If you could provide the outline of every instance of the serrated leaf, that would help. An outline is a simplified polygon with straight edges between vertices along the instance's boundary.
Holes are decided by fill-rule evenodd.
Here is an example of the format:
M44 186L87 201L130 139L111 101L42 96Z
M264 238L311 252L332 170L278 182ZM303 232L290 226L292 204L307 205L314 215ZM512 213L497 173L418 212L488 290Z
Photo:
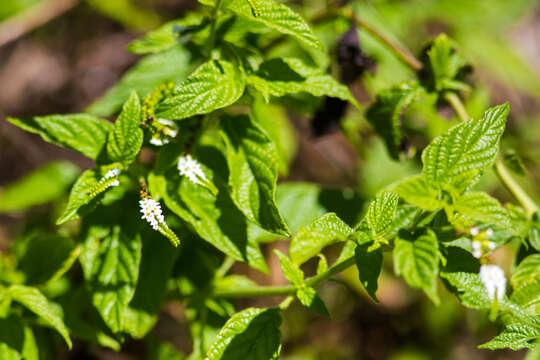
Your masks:
M371 244L369 235L363 233L361 242L355 249L355 260L359 275L359 279L366 291L375 301L378 301L376 297L376 292L378 288L378 280L382 267L383 255L382 250L380 247L376 249L370 249Z
M480 120L471 120L463 122L452 128L446 133L436 138L427 146L422 155L423 169L422 174L429 184L442 187L446 185L457 187L457 191L464 191L470 184L470 179L474 179L488 167L492 165L498 152L500 139L504 131L506 118L509 112L508 103L488 109Z
M313 48L317 50L322 50L322 46L320 41L314 34L304 19L298 14L285 5L272 0L256 0L258 9L257 14L254 13L249 2L245 0L227 0L222 2L222 7L250 21L263 24L268 27L278 31L284 34L291 35L304 44L309 48Z
M423 289L433 302L439 304L439 299L437 293L437 282L439 270L439 253L437 237L433 231L429 230L426 233L415 238L412 236L406 239L401 237L396 238L393 252L394 264L394 270L397 275L403 276L406 281L410 286Z
M227 322L221 330L214 341L206 356L207 360L271 360L278 359L281 347L280 343L281 335L280 331L281 319L281 311L275 308L267 309L249 308L234 315Z
M290 245L289 252L292 262L298 265L303 263L320 252L326 246L345 240L348 235L352 233L352 229L346 224L334 213L330 213L320 217L310 224L301 227L293 237Z
M73 182L76 178L79 172L78 166L66 161L56 161L48 164L38 169L0 190L0 213L19 211L24 210L30 207L47 203L61 196ZM34 190L39 189L39 191Z
M252 104L252 113L254 121L263 129L275 145L279 158L279 171L280 175L288 175L290 165L296 154L298 146L295 131L288 118L285 109L281 107L264 103L260 97Z
M234 202L245 215L249 219L268 231L287 236L289 232L287 226L281 216L275 200L275 195L277 180L278 157L275 145L257 125L247 116L238 116L222 118L222 135L227 145L227 160L229 168L229 184Z
M124 327L124 311L134 295L139 273L139 266L141 259L141 251L142 245L140 235L132 228L118 224L111 224L102 220L97 216L86 218L83 224L84 231L83 235L84 241L79 259L83 269L84 276L92 291L92 301L107 326L115 333L123 331ZM137 216L132 210L130 215ZM115 207L116 211L121 208Z
M155 232L149 233L142 233L142 257L140 261L139 277L137 281L137 286L132 299L124 313L124 331L136 339L140 339L146 336L156 323L162 306L167 294L167 282L170 277L174 263L178 256L179 252L179 248L172 248L168 242L162 241L160 233Z
M511 298L511 300L525 309L540 303L540 254L533 254L528 256L521 262L512 275L510 282L513 288L513 292Z
M415 205L422 209L430 211L435 211L444 207L445 202L439 199L439 190L431 186L427 180L421 175L412 176L397 184L392 190L408 203Z
M461 272L441 272L441 277L448 281L454 292L464 306L474 309L488 309L491 305L491 301L486 290L477 273Z
M510 220L508 212L499 202L498 200L483 192L470 192L459 197L453 204L453 208L458 215L462 215L475 221L494 225L497 227L505 228L510 227Z
M42 293L37 288L20 285L13 285L7 288L12 300L20 303L40 317L45 322L58 331L70 349L72 348L72 344L67 327L66 327L62 318L55 310L52 305Z
M479 346L479 348L495 350L496 349L500 349L509 348L513 350L517 350L525 348L532 348L538 345L534 343L540 338L540 329L523 323L508 324L501 333L492 339L490 341Z
M110 181L116 180L113 178L107 180L102 183L100 181L109 170L119 167L119 164L110 164L112 165L101 166L95 169L88 170L82 173L73 186L71 190L67 206L63 213L57 221L57 225L79 218L80 213L84 213L94 203L93 200L103 193Z
M183 82L176 86L171 95L166 98L156 106L156 117L161 118L175 120L185 119L194 115L205 114L230 105L236 102L242 95L244 91L245 85L244 77L240 70L233 64L224 60L213 60L203 64L191 75Z
M280 262L280 267L283 274L292 285L297 288L301 288L304 284L304 273L297 265L293 264L289 258L278 250L275 248L274 252L277 256Z
M191 182L186 178L180 179L175 168L167 172L167 191L164 196L164 200L167 207L186 222L191 225L194 231L202 238L226 254L239 261L246 261L255 268L264 272L268 271L264 258L255 239L250 237L248 232L247 220L244 215L236 206L228 193L227 186L222 177L227 175L227 166L222 154L216 149L212 147L200 147L191 153L202 165L207 178L219 189L218 195L214 195L206 189Z
M272 96L279 97L296 93L305 92L315 96L327 96L339 98L352 103L356 106L359 106L347 87L319 69L305 65L301 60L293 58L276 58L265 61L261 64L257 72L247 77L247 83L253 86L264 96L267 101Z
M369 205L368 211L366 216L366 220L369 227L373 234L379 236L389 227L393 220L396 212L399 199L398 195L392 192L384 192L378 194L374 200Z
M166 51L145 57L141 60L123 76L119 82L106 93L106 95L94 103L86 109L88 112L100 116L110 116L116 113L121 108L123 103L129 98L131 91L135 90L140 98L149 93L161 84L169 82L178 82L184 80L185 78L192 69L191 62L191 57L187 49L182 47L174 47Z
M88 114L71 114L67 115L59 115L39 116L26 119L8 118L8 121L26 131L40 135L46 141L71 149L75 150L92 159L96 159L100 153L106 141L108 133L112 130L113 126L110 122Z
M141 119L141 106L137 94L133 91L123 107L122 111L118 117L114 125L114 129L109 134L107 144L107 150L109 158L113 161L117 162L128 163L132 162L138 153L142 145L143 139L143 132L140 127Z
M409 106L416 101L426 97L426 92L424 88L415 83L406 82L397 85L389 89L379 92L375 101L367 110L366 117L377 133L383 138L390 156L394 159L399 159L400 153L406 151L405 145L405 138L403 132L403 119Z

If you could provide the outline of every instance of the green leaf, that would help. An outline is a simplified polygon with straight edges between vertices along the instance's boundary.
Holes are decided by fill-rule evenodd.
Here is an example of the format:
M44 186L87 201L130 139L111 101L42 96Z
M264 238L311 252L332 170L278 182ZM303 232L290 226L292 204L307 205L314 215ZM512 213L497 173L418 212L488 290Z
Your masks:
M221 120L222 128L222 135L227 145L227 160L230 172L229 177L229 184L234 202L245 215L249 219L268 231L287 236L289 232L287 226L281 216L275 201L275 195L277 179L278 156L275 145L257 125L247 116L238 116L236 117L226 117Z
M264 258L256 241L249 236L247 223L244 215L236 206L228 193L227 186L222 176L227 176L227 164L220 151L212 147L199 147L192 152L192 156L200 162L209 181L213 183L219 190L218 194L214 195L205 188L191 182L186 178L179 179L177 169L172 169L166 174L167 180L167 189L164 199L166 206L183 220L188 223L199 236L226 254L239 261L246 261L255 268L264 272L268 271Z
M291 124L284 108L269 104L265 104L259 96L254 102L252 106L252 113L254 121L260 126L275 145L279 158L279 163L278 170L280 175L288 175L290 165L296 154L298 145L294 128Z
M378 280L382 267L383 255L381 246L375 249L369 249L372 245L370 241L369 235L364 233L363 237L369 241L364 241L355 248L355 260L359 275L360 281L370 296L376 301L378 301L376 297L376 292L378 288Z
M78 167L67 161L54 161L38 169L0 190L0 213L14 212L24 210L30 207L44 204L56 199L65 193L67 189L73 182L76 178L79 172ZM39 189L39 191L34 190Z
M160 311L167 294L167 282L171 275L174 263L178 256L179 252L179 248L172 248L169 242L163 240L160 234L149 228L147 233L142 233L142 257L140 261L140 265L139 276L136 289L132 299L124 313L124 331L128 333L134 338L139 339L145 337L155 324L157 322Z
M304 281L304 273L297 265L293 264L289 258L278 250L275 248L274 252L277 256L280 262L280 267L283 274L289 281L294 287L299 288L305 286Z
M140 236L130 226L117 224L113 225L104 223L97 217L85 218L84 226L84 241L79 259L82 266L84 275L91 288L93 304L100 314L107 326L115 333L121 332L124 328L124 312L134 295L139 273L139 266L141 259L141 251L142 245ZM114 209L122 211L118 206ZM133 211L129 213L136 216Z
M513 350L517 350L525 348L532 348L539 345L535 343L540 337L540 330L539 328L522 323L508 324L501 333L486 343L479 346L479 348L495 350L509 348Z
M505 151L503 154L502 158L505 165L511 170L515 173L519 175L524 176L528 173L522 159L515 151Z
M191 75L184 81L175 88L170 96L156 106L156 117L161 118L175 120L185 119L194 115L205 114L230 105L236 102L244 93L245 83L243 75L239 69L233 64L224 60L213 60L203 64Z
M281 347L280 343L281 335L280 331L281 319L281 310L274 308L267 309L249 308L234 315L227 322L217 336L214 342L206 355L207 360L271 360L278 359Z
M47 299L37 288L20 285L13 285L7 289L13 300L20 303L40 317L44 321L59 332L70 349L72 348L72 344L68 330L65 325L62 318L55 310L52 303L50 303Z
M508 212L499 202L498 200L483 192L470 192L459 197L453 204L453 208L459 215L463 215L475 221L496 225L496 227L506 228L510 227L510 220Z
M482 119L465 121L452 128L446 133L436 138L427 146L422 155L422 161L424 165L422 173L428 183L440 187L449 185L461 191L465 190L470 184L470 180L475 178L487 168L492 165L498 152L500 139L504 131L506 118L509 112L508 103L488 109Z
M301 16L285 5L272 0L252 0L257 2L258 11L254 13L249 1L243 0L226 0L222 2L222 7L236 14L253 22L260 23L270 28L278 31L284 34L292 36L307 46L307 48L313 48L318 50L322 50L322 46L320 41L313 33L309 26Z
M410 105L417 101L426 101L430 102L424 88L415 83L405 82L386 90L379 92L375 101L367 110L366 117L377 133L383 138L390 156L394 159L399 159L401 153L406 151L405 137L403 133L403 119Z
M461 272L441 272L441 277L448 281L453 291L464 306L474 309L489 309L491 305L491 301L486 290L479 277L477 273Z
M112 165L101 166L95 169L88 170L81 174L73 186L71 191L66 209L57 221L57 225L59 225L72 220L78 219L81 213L84 213L94 205L97 200L98 196L104 192L112 182L119 178L114 177L101 181L107 172L108 171L116 168L120 168L120 164L110 164Z
M330 213L320 217L310 224L301 227L291 240L289 254L293 263L298 265L303 263L320 252L326 246L345 240L348 235L352 233L352 229L346 224L334 213Z
M280 97L290 94L305 92L315 96L327 96L339 98L343 100L349 101L356 106L359 106L347 87L340 83L320 69L305 65L301 60L293 58L276 58L265 61L261 64L257 72L247 77L247 83L252 86L264 96L267 102L271 96Z
M429 71L429 87L440 92L446 90L450 90L457 91L470 89L469 85L461 81L461 73L466 66L466 62L456 49L453 43L445 34L440 34L434 41L427 53L428 62L425 72Z
M59 115L39 116L27 119L8 118L8 121L26 131L40 135L46 141L71 149L75 150L92 159L97 158L106 142L107 134L112 130L113 126L110 122L88 114L70 114L68 115Z
M143 132L140 127L141 119L141 106L137 94L133 91L128 99L115 123L114 128L109 134L107 144L107 150L109 158L113 161L127 164L132 162L138 153L142 145L143 139Z
M26 283L30 285L43 284L58 274L66 264L70 265L74 261L73 257L73 253L75 249L75 245L71 239L60 235L38 235L28 241L26 251L19 261L18 268L26 277Z
M429 182L421 174L416 176L412 176L397 184L392 190L408 203L429 211L435 211L444 207L445 203L444 201L439 199L439 190L431 186Z
M433 302L439 304L439 299L437 293L437 282L439 270L439 253L437 237L433 231L429 230L425 234L421 235L416 238L410 236L406 239L400 237L396 238L393 252L394 264L394 269L397 275L403 276L406 281L410 286L423 289Z
M22 359L22 351L24 346L25 340L24 324L19 316L12 314L6 318L0 318L0 359L5 360L17 360Z
M116 85L108 91L106 95L87 108L87 112L100 116L110 116L116 113L130 96L131 91L135 90L140 98L149 93L161 84L169 82L178 82L183 80L192 69L191 64L191 57L187 49L182 47L174 47L166 51L145 57L126 73Z
M533 254L528 256L521 262L512 275L510 282L513 288L513 292L511 298L512 301L524 308L528 308L540 304L540 254Z
M377 194L376 198L370 203L366 217L367 223L374 236L381 236L390 225L394 218L396 212L399 199L398 195L392 192L384 192Z

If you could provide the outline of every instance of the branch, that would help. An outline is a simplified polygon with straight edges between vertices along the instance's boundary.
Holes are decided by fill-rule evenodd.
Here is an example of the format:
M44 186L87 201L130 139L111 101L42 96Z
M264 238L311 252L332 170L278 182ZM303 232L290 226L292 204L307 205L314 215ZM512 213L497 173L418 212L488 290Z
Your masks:
M64 13L74 7L78 2L78 0L45 0L9 18L0 24L0 47L18 38Z

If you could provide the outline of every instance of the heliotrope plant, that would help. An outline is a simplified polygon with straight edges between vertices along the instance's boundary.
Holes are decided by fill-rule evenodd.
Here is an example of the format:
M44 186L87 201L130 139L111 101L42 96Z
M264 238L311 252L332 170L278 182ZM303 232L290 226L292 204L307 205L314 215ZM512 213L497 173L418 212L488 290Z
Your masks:
M271 0L201 0L202 8L147 34L130 45L129 51L147 55L105 97L88 108L87 113L8 119L11 123L60 146L75 150L95 161L95 167L82 173L73 184L65 210L57 217L58 235L29 237L29 253L40 240L44 249L60 248L44 277L32 278L32 267L22 261L4 261L0 289L0 352L14 358L37 359L36 330L42 323L57 330L71 348L71 337L119 350L126 337L144 338L153 327L166 296L184 303L194 343L190 359L277 359L281 351L280 330L283 312L293 300L323 315L330 315L315 287L353 265L358 268L359 281L375 302L384 257L392 256L395 273L438 305L440 280L465 307L489 311L491 319L502 323L502 332L482 347L492 349L534 347L540 336L540 227L538 207L516 182L498 151L510 109L508 104L488 108L480 118L470 118L459 97L473 88L466 76L471 70L449 38L443 35L434 40L419 61L371 27L366 28L415 71L416 78L380 92L365 114L395 160L412 156L404 114L417 103L434 113L440 105L450 104L462 120L432 140L421 152L422 171L380 190L359 220L349 224L332 212L298 222L276 200L278 174L286 175L294 152L285 140L291 136L284 107L308 113L318 105L317 97L336 98L360 108L348 88L326 72L331 59L305 19L285 5ZM260 286L244 276L228 274L232 265L239 261L268 274L268 268L260 247L262 243L290 238L288 255L275 251L289 286ZM474 189L484 173L492 168L513 194L520 204L504 206L489 194ZM505 273L490 254L515 238L524 242L512 273ZM234 298L285 295L279 307L236 310L230 301ZM339 24L367 26L346 7L328 16ZM330 244L343 244L340 256L329 266L322 250ZM308 278L301 266L318 256L317 274ZM307 191L303 184L285 189L292 198ZM297 57L282 56L279 47L296 49ZM82 283L68 275L82 268ZM114 124L102 118L119 112ZM36 322L27 310L39 316ZM186 68L194 69L186 78Z

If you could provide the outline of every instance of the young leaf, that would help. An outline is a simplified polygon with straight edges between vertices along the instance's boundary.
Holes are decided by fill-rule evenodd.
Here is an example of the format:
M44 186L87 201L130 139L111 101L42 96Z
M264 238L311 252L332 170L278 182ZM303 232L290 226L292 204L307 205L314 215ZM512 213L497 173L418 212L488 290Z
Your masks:
M113 126L110 122L88 114L70 114L68 115L59 115L39 116L27 119L8 118L8 121L26 131L40 135L44 140L67 148L75 150L92 159L96 159L105 144L108 133L112 130Z
M66 327L62 318L56 311L53 306L41 292L37 288L20 285L13 285L7 289L13 300L20 303L40 317L43 320L52 327L59 332L70 349L72 348L72 344L67 327Z
M399 198L397 194L390 192L385 192L377 194L376 198L370 203L366 217L367 223L370 229L375 236L380 236L389 227L393 220L397 209Z
M206 356L207 360L278 360L281 347L280 343L281 337L280 329L281 321L281 310L274 308L267 309L249 308L234 315L227 322L221 330L214 341Z
M229 168L229 185L232 191L232 197L236 204L249 219L268 231L287 236L289 232L287 226L282 218L275 201L275 196L277 177L278 158L276 149L274 144L259 127L246 116L222 118L222 135L227 145L227 160Z
M191 57L187 49L183 47L174 47L166 51L145 57L136 64L133 68L129 70L115 86L108 91L106 95L86 109L89 113L100 116L110 116L116 113L122 106L129 97L131 91L135 90L140 98L149 93L161 84L169 82L178 82L184 80L192 68L191 61Z
M511 300L525 309L532 306L535 306L540 303L540 254L531 254L522 261L514 272L510 280L510 284L512 285L513 289Z
M114 128L109 134L107 144L107 150L109 158L113 161L117 162L128 163L132 162L142 146L143 138L143 132L140 127L141 119L141 106L137 94L133 91L128 99L115 123Z
M359 106L347 87L319 69L308 66L298 59L292 58L275 58L263 62L256 73L247 77L247 83L255 87L265 98L268 102L270 96L280 97L289 94L305 92L315 96L329 96L339 98L343 100L349 101L356 106Z
M369 235L364 233L361 234L363 235L357 234L364 239L358 240L362 243L355 247L355 259L360 281L370 296L377 302L376 293L378 286L378 280L382 267L383 255L381 247L374 249L370 249L371 244Z
M167 97L164 101L158 104L156 108L156 117L161 118L175 120L185 119L194 115L205 114L230 105L236 102L242 95L244 91L245 85L244 77L240 70L233 64L224 60L213 60L203 64L191 75L183 82L176 87L171 96Z
M320 252L325 247L340 241L344 241L349 234L352 233L352 229L346 224L334 213L330 213L320 217L310 224L301 227L291 240L289 254L293 263L298 265L303 263Z
M433 231L429 230L425 234L418 236L415 240L412 236L406 239L400 237L396 238L393 254L394 262L394 269L397 275L402 275L410 286L423 289L433 302L439 304L439 299L437 293L437 281L439 269L439 253L437 237Z
M405 82L383 91L378 94L376 100L367 110L366 117L375 130L383 139L390 155L394 159L399 159L399 154L406 150L402 128L403 126L403 118L409 106L416 101L426 98L426 92L424 88L415 83Z
M320 41L313 33L309 26L301 16L285 5L272 0L255 0L257 3L257 11L255 14L249 1L243 0L224 0L222 6L226 9L253 22L261 23L268 27L278 31L284 34L291 35L304 44L309 48L313 48L317 50L322 50L322 46Z
M76 178L79 172L78 166L66 161L54 161L36 170L17 181L6 186L0 192L0 213L20 211L30 207L47 203L61 196L73 182ZM34 190L39 188L39 192Z
M461 191L465 190L470 184L470 179L473 179L494 163L499 147L500 139L504 131L506 118L509 112L508 103L488 109L480 120L471 120L463 122L454 127L444 134L436 138L427 146L422 155L423 169L422 173L428 183L437 186L451 185Z
M444 207L445 203L444 201L439 199L439 190L435 188L421 175L412 176L399 183L391 189L395 192L408 203L415 205L422 209L430 211L435 211Z
M91 284L93 303L107 325L115 333L121 332L124 328L124 311L134 295L139 273L139 266L141 258L141 237L126 226L115 225L111 227L89 223L86 231L84 244L81 251L80 260L86 280Z

